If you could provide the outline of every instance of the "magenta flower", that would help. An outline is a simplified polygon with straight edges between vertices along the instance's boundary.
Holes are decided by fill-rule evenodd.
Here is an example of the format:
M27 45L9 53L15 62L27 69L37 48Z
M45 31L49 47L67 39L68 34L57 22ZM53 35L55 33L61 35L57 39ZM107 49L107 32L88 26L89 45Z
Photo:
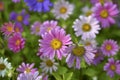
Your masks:
M107 75L111 76L109 77L114 77L115 72L116 73L120 75L120 61L118 60L116 61L112 58L111 58L107 61L109 62L105 64L104 69L106 72L107 70Z
M8 40L8 45L9 49L16 53L17 52L18 52L22 49L24 48L25 40L25 39L21 37L23 36L19 33L14 33L12 37L11 35Z
M56 26L58 25L57 22L57 21L50 20L52 21L47 21L43 22L41 29L41 34L46 34L44 33L48 32L53 29L60 26Z
M119 49L119 47L116 41L109 39L110 40L105 40L101 47L101 50L105 56L112 56L116 54L117 54L117 53Z
M113 2L108 2L103 5L99 3L98 3L94 6L93 11L94 14L93 14L98 20L101 24L103 28L109 27L111 25L109 24L114 24L115 22L115 20L113 18L118 15L119 11L117 8L117 5L112 3Z
M14 31L14 24L10 22L8 23L4 23L4 25L2 25L1 30L0 28L1 32L3 32L4 35L7 36L11 35Z
M41 29L42 24L40 22L36 21L31 27L31 32L32 34L41 35L40 29Z
M27 64L23 62L19 67L18 69L17 67L17 71L22 73L26 72L27 73L33 73L37 71L37 68L32 68L34 67L34 63L31 64L27 63Z
M66 49L66 53L68 53L68 55L66 59L67 64L70 69L72 66L75 66L76 69L80 69L80 64L82 60L83 57L84 59L87 63L88 64L90 65L93 61L95 55L92 53L96 52L90 47L80 46L72 45Z
M106 2L110 2L112 0L91 0L92 5L93 4L100 3L102 4Z
M65 54L64 52L68 45L72 44L70 35L68 34L67 36L65 30L61 28L58 27L51 30L51 31L41 37L44 39L39 40L40 44L39 43L40 47L40 52L43 52L43 55L50 58L51 59L53 59L55 55L56 54L58 58L58 59L62 59L63 56L66 56L66 52Z

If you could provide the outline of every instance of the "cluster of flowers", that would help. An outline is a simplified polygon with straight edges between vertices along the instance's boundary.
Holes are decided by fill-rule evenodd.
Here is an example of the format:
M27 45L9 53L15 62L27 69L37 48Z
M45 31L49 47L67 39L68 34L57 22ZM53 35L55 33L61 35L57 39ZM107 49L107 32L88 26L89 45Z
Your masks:
M96 36L102 28L110 27L111 24L115 24L115 19L113 18L117 16L119 12L116 4L115 4L110 0L91 0L92 5L93 3L93 8L89 9L86 7L83 8L83 13L86 15L80 15L78 19L75 20L72 27L74 30L75 34L77 37L75 38L81 37L81 40L77 41L78 42L73 42L71 37L70 34L66 33L65 29L60 26L58 26L58 22L54 20L41 22L37 21L31 26L31 33L41 37L39 40L39 49L37 55L44 61L40 63L40 68L42 68L42 73L40 76L37 68L33 68L35 63L31 64L27 63L29 64L22 63L17 70L17 71L21 73L19 74L17 80L38 80L43 79L41 80L45 80L49 79L47 73L52 73L52 72L57 70L58 63L54 61L57 60L55 59L62 60L64 56L66 58L66 62L69 68L73 67L79 70L81 66L81 62L84 61L89 65L93 64L96 65L102 61L106 56L110 59L108 59L108 63L105 64L104 69L110 77L113 77L115 73L119 74L120 76L120 60L114 60L113 56L117 55L118 50L119 52L119 47L116 41L109 39L105 40L101 46L98 46L96 40L95 41ZM27 26L28 24L29 26L29 16L24 10L19 14L12 12L10 15L10 20L16 21L14 23L14 25L12 22L6 23L1 27L1 31L7 39L8 41L8 48L14 52L18 52L22 49L24 48L25 40L22 36L23 28L22 29L23 24ZM52 12L56 18L56 19L60 19L61 18L65 20L69 18L69 16L73 13L74 7L74 5L64 0L58 0L54 5ZM24 0L24 1L31 11L44 12L48 12L53 5L54 4L49 1L51 0ZM6 68L11 69L11 64L8 65L7 59L0 58L0 75L4 76L5 74ZM20 0L11 0L14 2L20 2Z

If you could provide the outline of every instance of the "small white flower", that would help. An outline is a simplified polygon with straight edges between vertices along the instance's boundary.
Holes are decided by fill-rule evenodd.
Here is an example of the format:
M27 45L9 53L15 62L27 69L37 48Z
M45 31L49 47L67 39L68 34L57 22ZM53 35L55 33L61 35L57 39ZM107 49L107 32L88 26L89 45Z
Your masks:
M73 13L74 5L73 4L69 4L69 2L62 0L57 0L59 1L54 4L54 8L53 8L52 12L57 19L63 18L65 21L69 16L69 15Z
M0 59L0 76L4 77L6 75L7 71L8 71L13 68L11 66L11 63L8 62L6 57L4 60L2 56Z
M91 39L92 38L96 38L96 34L100 33L97 31L101 29L99 23L96 18L95 18L92 16L87 16L89 17L84 16L80 16L78 20L77 18L76 21L75 21L73 26L76 36L81 36L82 40Z
M85 16L89 16L92 15L92 8L90 8L87 6L83 7L82 10L83 14L85 14Z
M40 68L42 68L43 72L48 73L48 72L52 73L52 72L57 70L57 68L58 62L57 64L53 58L52 60L47 58L43 58L43 62L41 63L40 64Z

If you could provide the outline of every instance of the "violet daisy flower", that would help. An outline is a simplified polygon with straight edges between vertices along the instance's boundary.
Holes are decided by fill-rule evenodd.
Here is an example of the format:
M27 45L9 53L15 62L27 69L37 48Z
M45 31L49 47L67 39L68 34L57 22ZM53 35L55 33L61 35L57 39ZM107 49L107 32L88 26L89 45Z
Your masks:
M22 33L23 32L23 28L21 24L19 23L15 23L14 26L14 30L15 32L19 32Z
M14 12L11 12L10 15L10 20L12 20L16 22L26 24L24 25L29 25L29 16L24 9L23 11L22 9L22 12L18 14Z
M12 2L16 3L20 2L20 0L12 0Z
M17 78L17 80L42 80L42 76L38 74L40 73L37 71L35 72L33 73L35 74L31 73L21 73Z
M19 68L17 68L17 71L22 73L26 72L27 73L35 73L37 70L37 68L32 68L34 67L34 63L31 64L27 63L27 64L23 62L20 66L19 64Z
M58 58L58 59L62 59L63 56L66 56L66 52L65 54L64 52L68 45L72 44L70 35L68 34L67 36L65 30L59 27L57 27L53 29L46 34L45 34L41 37L44 39L39 40L40 44L38 45L42 48L40 48L40 52L43 52L43 55L50 58L51 59L53 59L55 55L56 54Z
M116 73L120 75L120 61L118 60L116 61L112 58L111 57L108 61L108 63L106 63L104 67L104 71L107 71L107 75L111 76L109 77L114 77L115 72Z
M109 39L110 40L105 40L101 47L101 49L102 53L106 56L111 56L116 55L119 49L119 47L116 41Z
M1 30L0 28L1 32L3 32L4 35L7 36L11 35L14 31L14 24L10 22L6 23L4 23L1 28Z
M114 24L115 22L115 20L113 18L118 15L119 11L117 8L117 5L112 3L113 2L108 2L103 5L99 3L96 4L93 9L93 14L101 24L103 28L109 27L111 25L109 24Z
M8 45L9 49L16 53L17 52L18 52L22 49L24 48L25 40L25 39L21 37L23 36L19 33L14 33L12 37L11 35L8 40Z
M66 53L68 53L68 55L66 59L67 64L69 68L70 68L75 65L76 70L77 69L80 69L80 64L83 58L85 60L88 65L92 65L91 64L93 61L95 55L92 53L96 52L90 47L81 46L73 45L72 45L66 49Z
M43 12L47 12L50 11L50 7L54 6L53 5L50 1L51 0L24 0L24 1L31 11Z
M56 26L58 25L57 22L58 21L50 20L52 21L47 21L43 22L41 29L41 34L46 34L44 33L48 32L53 29L60 26Z

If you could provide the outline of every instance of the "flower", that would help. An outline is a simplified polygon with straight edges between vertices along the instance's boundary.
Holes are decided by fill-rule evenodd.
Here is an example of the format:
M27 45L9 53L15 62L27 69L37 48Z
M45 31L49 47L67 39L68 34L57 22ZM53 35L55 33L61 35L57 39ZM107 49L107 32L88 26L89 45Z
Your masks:
M58 63L56 63L54 59L45 58L41 59L44 61L40 63L40 68L42 68L42 71L46 73L50 72L51 74L52 72L57 70Z
M73 26L76 36L82 36L83 41L84 40L94 38L96 37L95 33L96 34L100 33L97 31L100 30L100 27L98 23L100 23L96 20L97 19L92 16L87 16L89 17L84 16L80 16L78 20L77 18L76 21L75 21Z
M14 33L12 37L11 35L8 40L8 45L9 49L13 51L14 52L18 52L22 49L24 48L25 40L25 39L21 37L23 36L19 33Z
M90 8L87 6L83 7L82 10L83 14L85 14L85 16L89 16L92 15L93 11L92 13L92 8Z
M10 20L12 20L18 23L22 23L26 25L29 25L29 16L24 9L23 11L22 9L22 12L18 14L14 12L11 12L10 15Z
M0 76L4 77L6 74L8 70L12 69L11 62L10 64L7 60L9 59L7 58L3 59L3 57L1 57L0 60Z
M68 2L64 0L60 0L54 4L54 8L53 8L52 12L57 19L60 19L61 18L65 20L69 17L69 14L70 16L73 12L74 7L73 4L71 4Z
M20 1L20 0L11 0L15 3L21 2Z
M37 68L33 68L35 64L33 63L31 64L27 63L27 64L23 62L20 66L19 64L19 68L17 68L17 71L22 73L26 72L27 73L35 73L37 70Z
M44 39L39 40L40 44L39 43L40 47L40 52L43 52L43 55L50 58L51 59L53 59L56 53L58 58L58 59L62 59L62 56L66 56L66 52L65 54L64 52L68 45L72 44L70 35L68 34L67 36L65 30L61 28L58 27L51 30L51 31L41 37Z
M119 74L120 76L120 61L119 60L115 61L113 58L109 58L111 59L108 59L108 63L106 63L104 67L104 71L107 71L107 75L110 75L108 76L113 77L115 73Z
M119 11L117 8L117 5L112 3L113 2L108 2L103 5L99 3L96 4L93 9L93 14L101 24L102 28L105 28L110 26L110 24L114 24L115 22L115 20L113 18L118 15Z
M53 5L50 1L51 0L24 0L24 1L31 11L43 12L47 12L50 11L50 7L54 6Z
M7 36L11 35L14 31L14 24L11 22L7 22L9 23L4 23L0 29L2 33L3 32L4 35Z
M4 4L1 0L0 2L0 11L3 11L4 9Z
M116 54L117 54L117 53L119 49L119 47L116 41L109 39L110 40L105 40L101 47L101 50L105 56L112 56Z
M91 3L94 4L99 3L103 4L107 2L110 2L112 0L91 0Z
M36 21L31 27L31 32L32 34L41 35L40 29L41 29L42 24L40 22Z
M41 33L42 35L46 33L47 32L48 32L53 29L57 27L60 27L58 26L57 25L57 21L51 20L52 21L47 21L43 22L41 29Z
M34 74L32 73L21 73L17 78L17 80L41 80L42 78L42 76L40 76L38 71L37 70Z
M73 45L69 46L66 50L66 53L68 53L68 55L66 59L67 64L69 68L70 68L75 65L76 70L77 69L80 69L80 64L83 58L84 58L84 59L87 63L89 65L92 63L95 55L92 53L96 52L90 47L82 46Z
M19 23L15 23L14 26L14 31L17 32L22 33L23 32L23 28L21 24Z

